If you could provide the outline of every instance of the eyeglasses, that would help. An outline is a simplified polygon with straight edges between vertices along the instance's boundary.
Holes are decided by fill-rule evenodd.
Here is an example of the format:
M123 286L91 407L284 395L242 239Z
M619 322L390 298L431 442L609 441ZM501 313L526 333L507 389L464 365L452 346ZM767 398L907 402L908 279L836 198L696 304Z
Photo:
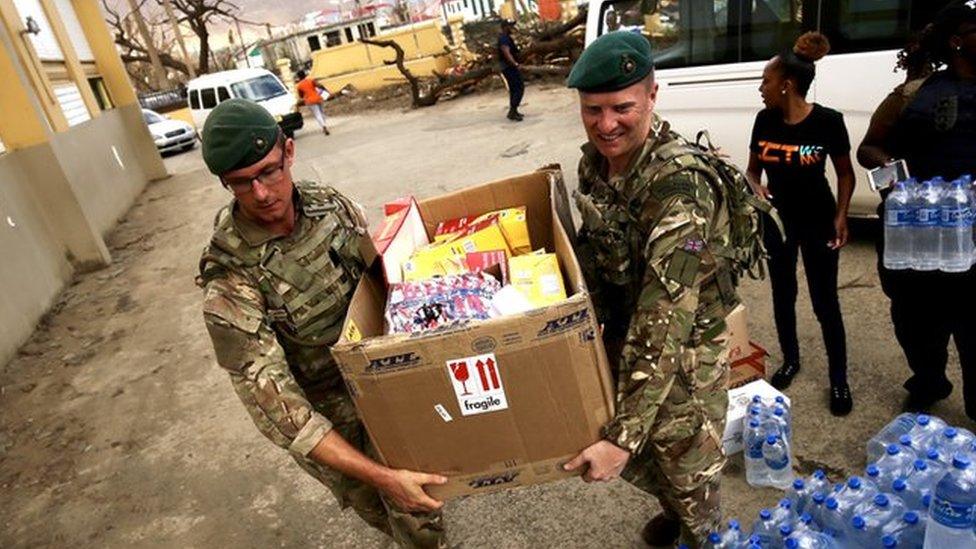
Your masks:
M274 186L282 182L284 178L284 171L286 159L285 147L283 142L280 148L281 154L281 159L279 164L267 168L253 178L233 178L229 179L221 177L220 179L225 186L231 189L234 194L239 195L243 195L252 191L254 182L257 182L266 188Z

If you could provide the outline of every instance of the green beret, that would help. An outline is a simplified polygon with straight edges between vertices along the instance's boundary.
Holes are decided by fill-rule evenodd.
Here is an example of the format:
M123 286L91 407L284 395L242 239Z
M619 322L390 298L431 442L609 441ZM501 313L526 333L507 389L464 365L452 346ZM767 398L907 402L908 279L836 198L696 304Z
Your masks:
M616 31L601 36L586 48L571 70L566 85L584 92L597 93L617 91L640 81L651 73L654 66L650 43L644 36L636 32Z
M216 175L221 175L231 171L252 165L264 158L275 146L278 138L279 128L273 116L261 106L249 100L235 98L220 103L207 117L202 134L202 156L209 170Z

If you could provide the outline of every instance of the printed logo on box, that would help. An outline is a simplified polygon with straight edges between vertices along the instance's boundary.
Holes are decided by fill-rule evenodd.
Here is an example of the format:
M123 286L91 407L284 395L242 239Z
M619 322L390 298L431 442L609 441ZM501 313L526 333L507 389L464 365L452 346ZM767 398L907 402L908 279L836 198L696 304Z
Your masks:
M509 471L495 475L476 478L468 483L470 487L477 489L507 484L512 482L520 475L519 471Z
M414 366L421 362L421 357L412 351L407 353L372 359L366 369L367 373L375 373L400 370Z
M563 317L548 321L541 331L538 333L537 338L540 338L564 332L585 323L589 320L589 310L584 308Z
M463 416L473 415L507 409L507 400L502 382L500 367L493 353L446 361L447 373L455 392L461 412Z

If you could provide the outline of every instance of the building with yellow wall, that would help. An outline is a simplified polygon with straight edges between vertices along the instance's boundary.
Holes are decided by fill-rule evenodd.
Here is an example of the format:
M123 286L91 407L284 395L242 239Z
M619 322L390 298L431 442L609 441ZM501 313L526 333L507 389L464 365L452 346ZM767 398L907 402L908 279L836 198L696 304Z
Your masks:
M0 364L7 360L32 331L36 322L74 273L102 268L112 261L103 237L126 211L148 182L166 177L166 171L142 117L140 106L96 0L0 0L0 143L0 286L5 290L0 305Z

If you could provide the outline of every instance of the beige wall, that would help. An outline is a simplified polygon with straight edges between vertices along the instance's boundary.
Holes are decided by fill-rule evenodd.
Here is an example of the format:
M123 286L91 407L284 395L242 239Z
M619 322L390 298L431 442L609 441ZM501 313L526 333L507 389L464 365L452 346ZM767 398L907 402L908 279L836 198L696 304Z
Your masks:
M0 288L15 289L0 293L0 363L4 363L29 336L35 324L74 272L102 267L112 261L103 239L129 207L148 181L160 177L158 156L137 104L101 112L101 116L74 127L68 132L52 134L49 142L0 154Z
M13 356L19 344L30 336L37 321L49 307L63 286L71 277L73 270L66 257L66 248L53 229L39 207L31 188L34 184L32 177L22 166L23 155L17 151L0 156L0 250L4 251L0 270L0 287L8 289L0 294L0 363L4 363Z

